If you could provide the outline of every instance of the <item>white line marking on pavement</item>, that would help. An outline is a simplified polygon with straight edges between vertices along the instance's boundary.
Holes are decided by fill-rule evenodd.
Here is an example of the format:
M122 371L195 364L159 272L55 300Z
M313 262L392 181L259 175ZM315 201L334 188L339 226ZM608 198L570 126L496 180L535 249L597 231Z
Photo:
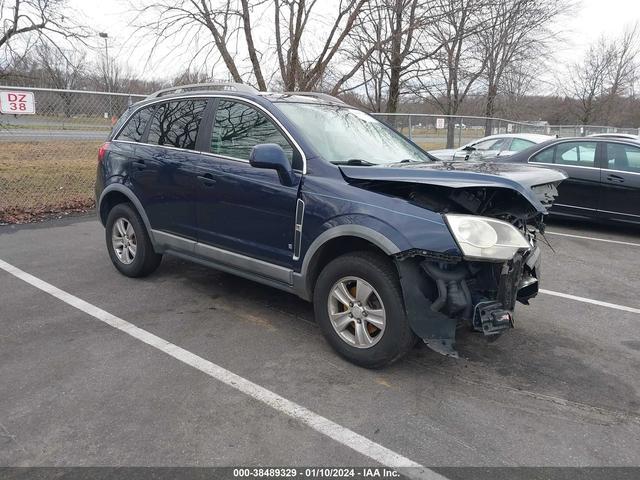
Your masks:
M570 234L557 232L548 231L544 233L547 234L567 237L574 238L590 240L603 242L623 245L640 247L640 243L636 243L616 240L612 240L594 237L590 237L586 236Z
M605 307L628 312L633 313L640 314L640 309L596 300L564 293L540 289L539 292L550 295L569 299L591 304Z
M320 433L385 466L395 468L411 468L401 473L409 477L432 480L447 480L443 476L365 437L242 377L132 324L46 282L0 259L0 268L12 275L89 315L155 348L237 390L305 424Z

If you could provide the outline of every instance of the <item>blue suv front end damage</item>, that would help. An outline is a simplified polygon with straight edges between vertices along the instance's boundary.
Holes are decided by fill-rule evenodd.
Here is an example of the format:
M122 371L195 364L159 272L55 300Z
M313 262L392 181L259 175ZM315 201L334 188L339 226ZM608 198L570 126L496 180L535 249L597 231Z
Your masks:
M393 255L402 287L406 311L413 331L431 348L441 354L456 357L455 342L456 329L463 324L493 340L514 326L514 312L516 301L526 304L537 294L540 271L540 252L535 236L544 232L543 218L557 193L557 185L565 178L564 174L553 170L511 166L502 168L486 163L463 162L422 165L400 165L380 173L374 168L341 167L348 182L355 186L405 200L408 204L440 214L452 244L447 248L437 247L443 242L432 242L433 234L443 236L433 225L422 230L423 237L411 239L411 247ZM397 215L394 228L400 232L411 231L411 221Z

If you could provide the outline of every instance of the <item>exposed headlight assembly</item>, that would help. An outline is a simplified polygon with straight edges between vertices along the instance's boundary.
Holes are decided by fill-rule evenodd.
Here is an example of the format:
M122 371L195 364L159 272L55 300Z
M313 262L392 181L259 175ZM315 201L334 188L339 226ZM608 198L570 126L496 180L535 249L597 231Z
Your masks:
M495 261L505 261L511 259L518 250L531 248L531 246L519 230L510 223L492 218L472 215L446 214L444 216L452 234L463 252L465 258Z

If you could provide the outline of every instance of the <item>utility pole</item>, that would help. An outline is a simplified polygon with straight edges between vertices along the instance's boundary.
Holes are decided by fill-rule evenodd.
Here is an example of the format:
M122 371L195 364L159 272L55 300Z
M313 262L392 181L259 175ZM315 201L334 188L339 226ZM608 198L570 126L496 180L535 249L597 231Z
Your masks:
M107 85L107 89L109 93L111 93L111 78L110 80L111 72L109 66L108 41L108 34L105 32L98 33L99 37L104 38L105 48L106 61L105 72L105 78ZM112 116L112 99L110 94L109 96L109 110L108 114L110 120Z

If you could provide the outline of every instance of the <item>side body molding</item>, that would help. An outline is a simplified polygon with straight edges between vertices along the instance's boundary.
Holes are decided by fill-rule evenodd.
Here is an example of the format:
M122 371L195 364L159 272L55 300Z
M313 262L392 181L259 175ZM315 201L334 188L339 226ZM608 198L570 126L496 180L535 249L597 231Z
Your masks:
M102 192L98 201L97 208L97 213L101 221L102 221L100 214L103 202L110 192L119 192L127 197L135 207L137 211L140 215L151 240L152 244L156 244L152 228L147 215L140 201L131 189L120 183L111 183Z

